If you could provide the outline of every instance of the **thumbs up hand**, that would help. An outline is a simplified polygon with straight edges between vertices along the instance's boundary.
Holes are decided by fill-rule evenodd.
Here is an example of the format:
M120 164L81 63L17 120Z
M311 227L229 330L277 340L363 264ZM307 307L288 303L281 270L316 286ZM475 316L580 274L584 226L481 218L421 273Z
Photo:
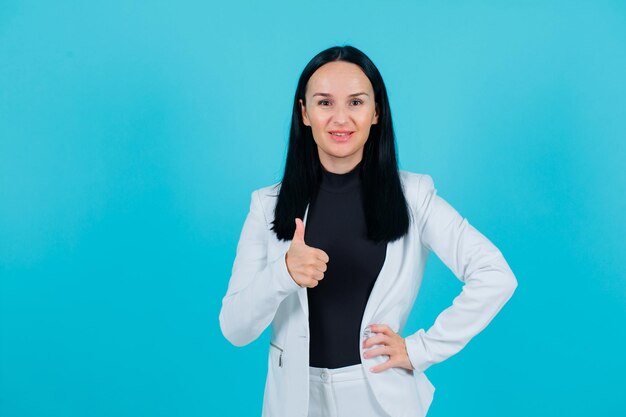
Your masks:
M317 286L320 280L324 278L324 273L327 269L327 264L329 260L328 256L323 250L306 245L304 238L304 225L302 219L296 218L296 227L290 247L285 256L288 271L294 281L301 287L307 287L312 288Z

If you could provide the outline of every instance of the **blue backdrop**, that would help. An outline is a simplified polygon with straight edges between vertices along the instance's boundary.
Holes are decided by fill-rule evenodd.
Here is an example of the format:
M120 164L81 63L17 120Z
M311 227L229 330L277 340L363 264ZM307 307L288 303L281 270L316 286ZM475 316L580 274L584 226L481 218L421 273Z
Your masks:
M0 410L2 417L81 416L260 416L267 361L269 330L247 347L235 348L221 336L218 318L252 190L280 180L285 158L291 107L297 79L308 60L321 50L337 44L350 44L363 50L379 66L390 95L401 169L430 174L440 194L501 249L519 281L517 292L491 324L456 355L426 371L437 390L428 416L626 416L624 389L626 338L625 196L626 186L626 5L619 1L400 2L354 1L277 2L119 1L87 4L74 1L3 1L0 6ZM423 286L403 336L429 325L461 290L461 282L432 254Z

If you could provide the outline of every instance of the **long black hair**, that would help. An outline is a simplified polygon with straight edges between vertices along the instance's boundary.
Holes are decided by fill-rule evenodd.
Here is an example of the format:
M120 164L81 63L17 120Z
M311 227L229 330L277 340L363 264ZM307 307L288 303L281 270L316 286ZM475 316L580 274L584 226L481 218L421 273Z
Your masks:
M273 230L279 240L292 240L295 230L295 217L303 219L307 205L317 193L322 173L317 146L313 138L311 127L303 123L299 100L306 104L305 95L306 85L314 72L324 64L334 61L344 61L358 65L369 79L373 87L378 114L378 123L371 125L370 134L364 146L362 163L360 164L363 205L367 227L367 238L375 242L390 242L398 239L407 233L409 225L409 209L403 191L399 175L396 155L395 138L387 93L382 77L374 64L361 50L348 45L331 47L317 54L305 67L299 79L294 99L287 157L277 203L274 211Z

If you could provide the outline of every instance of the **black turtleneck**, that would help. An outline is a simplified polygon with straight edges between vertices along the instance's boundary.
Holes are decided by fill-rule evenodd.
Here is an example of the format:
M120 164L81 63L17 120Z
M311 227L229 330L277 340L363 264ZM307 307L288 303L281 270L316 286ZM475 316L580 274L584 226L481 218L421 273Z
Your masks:
M309 207L305 232L305 241L307 245L324 250L330 257L324 277L315 288L307 288L309 312L310 342L310 366L332 368L343 367L360 363L360 325L368 298L384 262L386 254L386 242L376 244L366 238L366 225L362 202L360 169L363 162L359 162L354 169L347 173L339 174L329 172L322 165L322 178L318 194Z

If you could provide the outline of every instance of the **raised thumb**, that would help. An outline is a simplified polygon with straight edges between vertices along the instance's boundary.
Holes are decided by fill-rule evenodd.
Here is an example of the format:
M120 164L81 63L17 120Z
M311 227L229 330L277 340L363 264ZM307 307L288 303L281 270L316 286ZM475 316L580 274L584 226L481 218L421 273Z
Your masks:
M304 225L303 221L299 218L295 218L296 226L293 238L293 242L304 243L304 231L305 233Z

